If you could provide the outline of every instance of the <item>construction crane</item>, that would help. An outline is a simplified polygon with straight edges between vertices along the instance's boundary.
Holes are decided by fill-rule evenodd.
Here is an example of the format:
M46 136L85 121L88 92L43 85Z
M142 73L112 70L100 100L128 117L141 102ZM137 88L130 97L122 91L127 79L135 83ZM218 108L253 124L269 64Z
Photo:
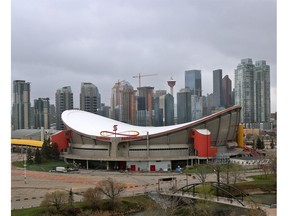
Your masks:
M138 78L139 80L139 87L141 87L141 77L152 76L159 75L157 74L143 74L143 75L139 73L139 74L132 77L133 78Z

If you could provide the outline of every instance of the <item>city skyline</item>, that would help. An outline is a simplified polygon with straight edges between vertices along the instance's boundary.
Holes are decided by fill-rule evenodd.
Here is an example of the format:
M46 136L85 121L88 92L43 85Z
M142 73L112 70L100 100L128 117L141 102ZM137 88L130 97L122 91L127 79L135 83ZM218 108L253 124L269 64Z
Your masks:
M55 90L64 86L71 86L75 99L75 107L79 107L77 98L80 93L81 82L91 82L97 86L101 95L101 101L108 105L110 102L111 90L115 82L125 80L136 88L139 80L132 77L139 74L158 74L152 77L143 77L141 86L154 86L155 90L162 89L169 91L167 82L172 76L176 83L174 89L175 93L185 86L184 81L184 70L201 70L203 95L213 92L212 86L213 80L213 70L222 69L224 75L229 75L230 80L234 80L234 72L240 59L250 58L254 61L265 60L271 68L271 112L277 111L276 88L276 1L232 1L184 1L180 3L172 2L166 4L162 1L129 1L125 2L89 1L82 2L70 1L68 5L66 1L27 1L24 6L21 1L14 0L11 4L11 40L12 44L11 61L11 80L24 80L31 82L31 99L50 97L51 104L55 104Z

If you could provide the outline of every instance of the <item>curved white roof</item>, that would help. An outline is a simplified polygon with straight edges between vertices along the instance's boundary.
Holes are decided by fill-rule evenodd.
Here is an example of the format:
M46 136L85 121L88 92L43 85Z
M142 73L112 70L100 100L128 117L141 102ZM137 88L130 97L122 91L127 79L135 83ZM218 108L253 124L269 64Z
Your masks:
M114 125L117 125L117 129L116 134L117 137L125 137L131 135L146 136L148 131L148 135L154 135L160 133L166 132L172 130L191 124L192 122L185 123L176 125L157 127L150 127L138 126L132 125L118 121L85 111L79 110L66 110L61 115L63 122L70 128L79 132L83 134L94 136L115 136Z
M88 112L80 110L67 110L63 112L61 116L64 124L73 130L85 135L101 137L110 137L114 136L119 137L135 138L148 135L154 135L171 132L179 129L180 130L188 126L196 125L197 124L228 112L235 109L241 109L242 106L236 105L221 111L220 111L195 121L175 125L158 127L150 127L138 126L132 125L118 121L95 114ZM205 129L197 129L198 132L202 134L210 134L210 132ZM117 129L115 132L115 128Z

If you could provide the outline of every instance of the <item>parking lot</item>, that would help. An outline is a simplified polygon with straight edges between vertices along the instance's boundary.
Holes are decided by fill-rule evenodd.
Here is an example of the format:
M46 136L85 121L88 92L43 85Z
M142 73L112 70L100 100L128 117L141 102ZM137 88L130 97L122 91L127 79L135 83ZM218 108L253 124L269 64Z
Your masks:
M184 174L174 173L156 173L127 172L127 173L103 171L99 170L89 170L81 169L75 172L60 173L56 172L47 172L25 171L24 169L12 167L11 174L11 209L27 208L39 206L45 194L56 190L73 191L75 201L80 201L85 190L96 185L101 180L110 177L126 184L126 189L124 195L134 195L143 193L149 191L156 191L158 188L158 180L167 177L176 177L178 186L186 184L186 177ZM22 159L23 155L12 154L12 161ZM161 188L168 188L173 186L170 182L161 183ZM192 181L198 181L191 177L188 179L192 184Z

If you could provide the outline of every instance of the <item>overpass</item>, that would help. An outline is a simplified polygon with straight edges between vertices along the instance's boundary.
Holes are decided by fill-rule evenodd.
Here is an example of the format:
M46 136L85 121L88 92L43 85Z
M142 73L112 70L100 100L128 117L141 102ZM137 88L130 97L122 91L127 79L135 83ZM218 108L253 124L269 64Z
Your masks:
M234 186L223 183L211 181L209 182L199 183L195 183L189 184L178 189L173 191L160 191L158 195L166 196L182 198L187 198L201 200L205 200L222 204L245 208L255 208L256 204L252 198ZM196 190L197 186L199 188L204 185L208 185L215 190L215 195L213 190L209 190L206 194L197 192ZM245 199L244 201L244 197L246 197Z

